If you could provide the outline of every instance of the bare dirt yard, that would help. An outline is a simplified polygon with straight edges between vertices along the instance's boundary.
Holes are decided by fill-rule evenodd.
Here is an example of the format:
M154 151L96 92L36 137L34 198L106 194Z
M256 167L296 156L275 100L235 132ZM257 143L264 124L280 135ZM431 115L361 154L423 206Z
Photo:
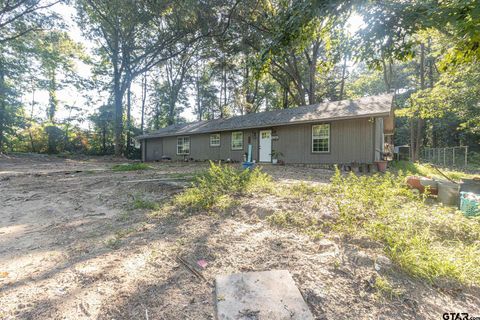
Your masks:
M47 156L22 155L0 156L0 319L215 319L214 277L220 274L278 269L289 270L316 319L441 319L444 312L469 312L471 316L480 316L480 296L478 288L436 287L402 273L384 256L378 243L333 236L316 240L295 230L276 228L264 219L273 212L287 208L302 210L302 201L283 200L275 197L251 197L233 209L221 214L200 214L171 216L151 215L162 208L158 205L181 191L192 175L206 168L206 163L152 163L153 169L136 171L113 171L111 166L127 161L104 158L85 158L69 159ZM331 172L319 169L270 166L265 168L279 184L303 181L310 183L328 183ZM394 281L395 288L380 290L371 285L377 274L388 274ZM181 258L200 273L205 279L192 273L177 257ZM320 208L325 219L329 219L329 208ZM200 260L207 262L203 269L196 263Z

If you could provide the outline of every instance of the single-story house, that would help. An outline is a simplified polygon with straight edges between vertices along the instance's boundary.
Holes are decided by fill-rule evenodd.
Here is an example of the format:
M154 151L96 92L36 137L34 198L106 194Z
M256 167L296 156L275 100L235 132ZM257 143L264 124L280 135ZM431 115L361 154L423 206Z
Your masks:
M279 158L288 164L337 164L358 163L369 164L381 159L385 141L385 135L391 135L393 131L392 94L383 95L333 102L328 102L288 109L277 110L219 119L172 125L137 137L142 145L142 161L153 161L168 158L174 160L192 159L197 160L221 160L244 161L247 150L252 149L252 162L272 162L272 154L282 154Z

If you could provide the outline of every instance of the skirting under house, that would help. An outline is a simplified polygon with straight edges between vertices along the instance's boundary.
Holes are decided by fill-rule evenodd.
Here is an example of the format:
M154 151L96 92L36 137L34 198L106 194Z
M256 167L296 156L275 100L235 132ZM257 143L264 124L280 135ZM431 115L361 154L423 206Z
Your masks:
M142 144L142 161L153 161L165 159L180 160L188 159L199 160L219 160L244 161L250 144L252 152L252 161L268 163L275 159L292 164L330 164L363 163L369 164L382 159L385 142L385 136L393 133L394 125L392 107L392 95L383 95L352 100L347 100L251 114L224 119L219 119L174 125L137 137Z

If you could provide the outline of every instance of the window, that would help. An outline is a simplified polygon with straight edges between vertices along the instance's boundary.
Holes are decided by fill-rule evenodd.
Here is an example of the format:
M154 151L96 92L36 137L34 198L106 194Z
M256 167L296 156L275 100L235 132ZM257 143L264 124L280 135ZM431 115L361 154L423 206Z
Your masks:
M232 136L231 145L232 150L243 150L243 132L232 132Z
M325 153L330 151L330 124L323 124L319 125L316 125L312 126L312 152L315 153Z
M211 134L210 137L210 146L212 147L216 147L220 146L220 134Z
M190 137L178 137L177 140L177 155L188 155L190 152Z

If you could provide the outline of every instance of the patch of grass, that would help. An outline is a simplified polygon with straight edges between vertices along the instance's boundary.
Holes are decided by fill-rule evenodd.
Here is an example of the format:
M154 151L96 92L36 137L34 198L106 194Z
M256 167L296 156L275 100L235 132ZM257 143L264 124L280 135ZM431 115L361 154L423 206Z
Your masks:
M385 297L391 300L391 299L396 298L402 295L403 293L401 290L394 287L387 278L380 276L376 276L372 285L372 286L376 291L379 296L384 297Z
M403 269L413 275L433 281L444 279L450 279L467 284L480 284L480 219L468 219L454 209L430 204L407 188L404 183L406 177L391 174L367 176L357 176L353 173L343 177L338 170L326 195L334 201L340 216L332 225L335 230L342 233L358 236L366 236L383 243L386 254Z
M390 163L391 168L396 172L402 171L403 173L423 176L433 178L445 179L432 165L426 164L415 163L408 161L394 161ZM448 169L444 168L439 168L443 173L451 179L457 181L463 178L473 178L475 175L466 172L455 170Z
M120 245L121 241L122 240L116 237L111 237L113 238L110 238L105 241L105 245L109 248L114 249L118 249Z
M294 228L310 236L315 239L322 238L324 235L321 229L321 224L319 220L314 217L310 216L303 212L282 211L280 212L276 212L270 215L266 218L269 223L276 226L284 228Z
M228 165L217 165L211 162L209 170L206 172L197 176L191 187L175 197L173 201L174 205L180 208L194 211L199 210L225 209L232 206L237 203L237 198L243 195L270 190L274 187L270 176L262 172L257 168L253 170L240 170Z
M158 210L160 207L160 205L156 202L145 199L137 198L135 198L132 204L133 209L139 209Z
M117 230L114 235L114 236L109 238L105 241L105 245L110 248L113 249L117 249L119 248L121 243L121 239L131 234L136 231L134 228L126 228L128 229Z
M182 179L193 182L195 180L195 176L199 173L197 172L189 172L187 173L173 173L168 175L169 178L176 179Z
M152 167L144 163L140 163L139 161L139 163L119 164L113 166L112 169L114 171L121 171L119 172L126 171L132 171L145 170L152 169Z
M129 211L124 211L120 213L117 218L118 221L126 221L130 219L132 213Z

